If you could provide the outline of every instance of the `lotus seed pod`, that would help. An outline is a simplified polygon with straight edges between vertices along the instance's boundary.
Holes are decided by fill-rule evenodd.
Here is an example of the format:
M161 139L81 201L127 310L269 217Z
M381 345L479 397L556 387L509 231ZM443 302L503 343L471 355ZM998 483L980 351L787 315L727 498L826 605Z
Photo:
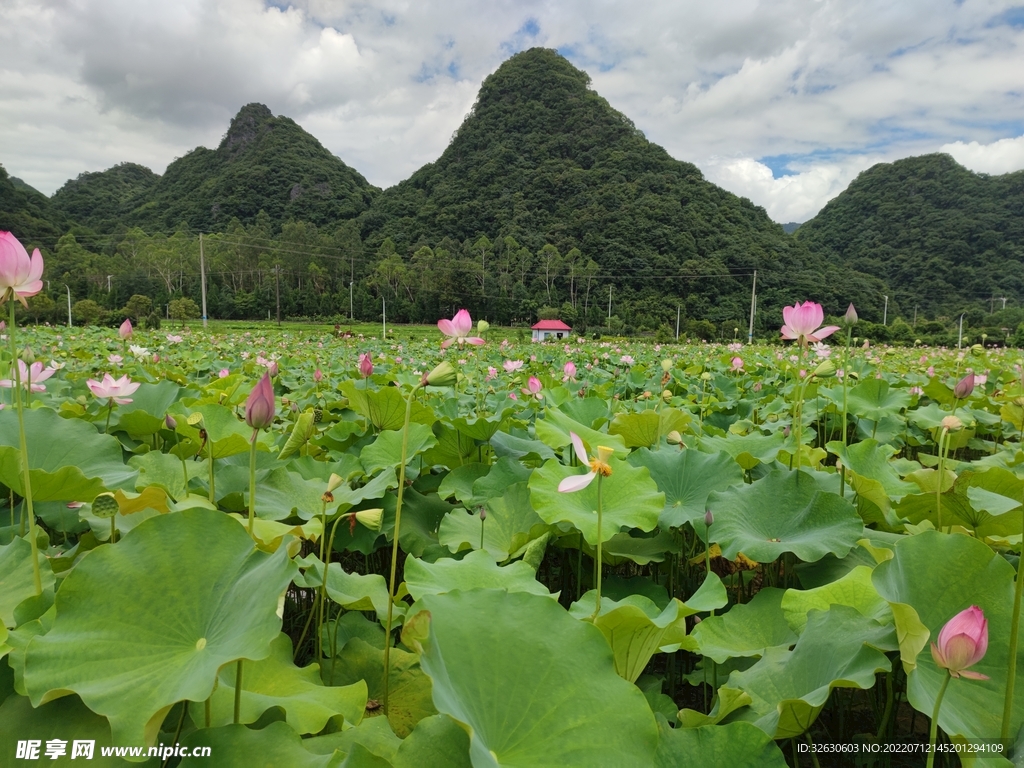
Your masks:
M119 510L119 505L115 497L112 493L107 492L98 495L92 502L92 511L95 516L101 518L110 518L116 515Z

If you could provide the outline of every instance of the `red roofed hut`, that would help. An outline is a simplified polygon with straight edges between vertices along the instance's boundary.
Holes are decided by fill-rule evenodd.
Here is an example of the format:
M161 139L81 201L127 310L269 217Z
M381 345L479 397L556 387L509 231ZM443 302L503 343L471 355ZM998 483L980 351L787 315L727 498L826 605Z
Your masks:
M532 341L544 341L548 339L559 339L568 338L572 328L559 320L542 320L532 326Z

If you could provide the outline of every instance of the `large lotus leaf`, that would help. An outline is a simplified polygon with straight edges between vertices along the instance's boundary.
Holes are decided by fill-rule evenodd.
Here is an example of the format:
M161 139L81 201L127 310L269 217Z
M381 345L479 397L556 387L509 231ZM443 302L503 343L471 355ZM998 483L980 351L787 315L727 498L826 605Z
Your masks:
M669 531L661 531L649 536L631 536L629 532L617 533L602 544L603 563L613 567L620 565L628 561L643 565L653 562L663 562L668 554L678 554L681 550L680 544ZM559 546L579 547L579 537L569 536L560 538ZM583 548L584 552L593 559L596 559L596 547L592 547L584 543Z
M874 619L882 623L892 623L893 617L887 602L879 595L872 582L872 568L864 566L857 566L839 580L814 589L803 590L787 589L781 601L781 608L787 622L798 633L803 631L806 624L808 615L811 610L827 611L833 603L853 607L863 615Z
M389 681L389 709L388 720L395 733L404 739L423 718L437 713L431 698L431 681L420 668L420 660L417 655L398 648L392 648L389 657L390 670ZM350 639L336 657L324 661L322 671L325 681L332 686L357 684L364 680L370 701L380 704L383 694L384 651L370 645L360 638ZM367 718L383 715L383 708L376 708L371 712L367 712Z
M379 430L400 430L404 424L406 405L405 397L398 388L389 386L376 390L364 388L363 383L350 380L342 383L340 389L348 399L349 408L365 417ZM429 408L414 400L412 404L411 421L429 426L437 419Z
M129 762L118 757L102 757L101 748L111 746L110 726L106 719L90 711L77 695L67 696L34 709L27 697L13 694L0 702L0 755L12 761L6 765L36 765L41 764L63 768L83 765L82 755L71 759L75 740L94 742L93 757L85 765L107 768L131 766L155 768L161 764L157 758L144 762ZM15 761L17 742L22 740L36 740L40 742L40 762ZM55 759L45 758L46 742L55 739L66 742L65 754Z
M721 545L723 556L731 561L740 553L757 562L772 562L786 552L792 552L806 562L818 560L829 552L841 558L846 555L863 535L863 523L852 503L835 494L823 492L806 472L775 470L762 479L750 484L711 494L707 503L714 513L714 522L710 530L711 539Z
M432 427L432 431L437 441L435 445L424 452L422 460L425 465L435 466L456 467L468 462L471 458L480 459L475 440L440 422L436 422Z
M363 575L344 571L339 563L330 563L327 570L326 592L329 598L347 610L369 611L374 609L381 618L386 617L389 598L387 584L382 575L376 573ZM317 559L316 568L322 568L322 564Z
M658 490L646 467L636 467L612 457L609 463L613 475L600 481L596 478L583 490L561 494L557 489L560 482L571 475L582 474L582 469L573 469L551 459L533 473L529 482L532 503L539 516L549 524L571 523L592 546L598 544L597 523L598 488L601 489L602 511L601 541L607 541L623 527L649 531L655 528L664 505L664 495Z
M1024 482L1009 471L1000 467L994 467L982 472L963 472L957 483L958 490L964 490L971 507L971 512L966 522L979 538L992 537L1002 539L1021 534L1022 502L1024 498Z
M427 563L411 556L406 559L404 565L404 576L407 589L414 600L420 600L424 595L441 594L455 590L486 589L506 589L512 592L524 592L557 598L557 594L552 595L544 585L537 581L535 570L524 561L517 561L505 566L499 567L488 552L477 550L468 554L462 560L440 559L433 563Z
M9 545L0 546L0 626L14 628L17 624L15 617L15 609L24 601L36 595L32 560L32 550L30 541L16 536ZM40 551L37 555L42 584L44 591L51 591L55 582L55 577L47 559Z
M515 459L526 459L531 456L535 456L537 460L543 460L555 457L554 451L547 445L539 440L533 440L499 431L492 436L490 443L497 456Z
M460 722L471 735L470 753L475 766L526 765L569 765L610 766L651 764L658 739L654 717L641 691L615 674L611 651L601 632L588 623L574 620L555 601L534 595L493 590L475 590L423 597L420 604L424 609L403 633L403 641L421 649L421 665L432 680L436 708Z
M295 514L305 520L320 514L324 484L316 480L307 480L282 466L271 469L258 469L256 475L257 480L255 512L258 517L270 520L282 520ZM217 468L216 491L223 507L233 511L248 511L249 473L248 466L229 465Z
M784 594L783 589L765 588L758 592L748 603L735 605L726 613L706 618L694 627L692 634L699 647L699 652L719 663L737 657L763 656L769 648L787 648L796 643L798 637L785 620L780 607Z
M303 746L312 753L328 755L336 751L350 755L359 753L360 749L369 754L383 758L388 761L393 760L402 742L395 734L385 717L365 717L357 726L340 731L304 739ZM378 709L375 714L380 715L382 711Z
M613 448L618 458L623 459L628 455L629 451L622 436L600 432L577 422L557 409L545 409L543 419L538 418L535 424L536 433L539 440L556 450L560 449L571 444L570 432L577 434L583 441L590 456L596 455L599 446Z
M322 533L322 524L319 518L315 518L302 525L296 525L258 518L254 518L253 523L252 536L259 546L267 551L275 551L283 542L286 536L292 536L311 541L318 541ZM247 516L232 512L229 516L237 521L248 530L248 521Z
M532 470L525 467L519 462L507 457L501 457L490 469L485 476L480 478L473 483L472 490L472 497L479 503L501 496L510 487L516 484L527 482Z
M385 646L385 635L383 627L377 621L370 621L360 612L344 612L338 619L325 622L322 627L321 636L325 656L336 656L349 640L358 637L372 646L382 650Z
M964 535L949 535L931 531L906 537L894 546L894 558L876 566L873 581L880 594L892 605L901 642L905 633L911 640L916 635L918 640L903 652L904 667L908 670L908 695L910 702L919 712L932 713L936 694L946 673L937 667L929 653L914 653L926 648L929 637L934 642L944 624L961 611L972 605L980 606L987 620L989 637L987 653L971 670L990 676L988 680L953 679L944 696L938 724L950 736L958 735L968 739L993 739L1000 731L1004 701L1014 583L1014 569L1008 562L980 541ZM1011 719L1011 733L1016 733L1024 720L1024 687L1017 683ZM1024 647L1024 643L1018 647L1017 670L1024 669Z
M475 440L488 441L496 433L507 416L511 409L503 408L499 412L489 416L469 417L456 417L451 420L452 425L461 433Z
M654 768L688 768L693 765L724 766L731 768L785 768L787 764L782 752L772 739L759 728L749 723L740 721L723 725L710 725L693 728L673 729L664 721L659 721L660 740L654 762Z
M781 432L765 435L755 432L747 435L735 435L731 434L727 437L701 437L700 442L701 449L715 452L723 451L732 457L744 471L752 470L760 464L769 464L774 461L785 443L785 437Z
M360 454L360 460L367 474L371 475L381 470L398 468L401 464L403 435L401 431L386 430L380 433L373 443L363 448ZM410 423L409 428L406 474L408 479L414 479L418 473L418 462L411 461L414 457L437 444L437 440L429 427L422 424Z
M349 725L358 723L362 718L367 699L366 685L362 681L346 686L323 686L319 666L315 663L301 669L294 664L291 638L282 633L272 642L270 656L262 660L244 664L239 722L246 724L256 722L270 707L279 707L284 711L286 722L300 734L318 733L330 718L340 714ZM218 684L210 699L211 726L232 724L236 674L235 665L226 665L220 669ZM194 723L205 723L205 706L203 702L191 702L190 714Z
M600 615L595 616L597 591L591 590L570 606L570 614L579 620L590 621L602 632L613 653L616 673L632 683L637 680L655 652L663 648L668 652L673 652L684 646L693 651L696 646L686 638L686 616L691 614L679 599L672 599L663 610L650 599L640 595L630 595L617 601L602 596Z
M768 649L760 661L745 671L732 673L725 687L747 693L751 698L750 710L741 710L735 715L751 721L775 739L790 738L800 735L812 725L835 687L870 689L875 685L877 673L891 671L891 665L884 652L897 649L896 637L892 626L884 626L847 606L835 605L826 612L814 611L809 615L806 628L792 651L779 648Z
M191 461L182 462L178 457L156 451L150 451L144 454L131 457L129 464L139 470L139 476L136 487L150 487L155 486L161 488L177 502L188 497L186 474L188 472L188 479L199 473L202 467L199 463Z
M661 436L660 431L661 420L658 411L651 409L637 412L616 414L609 425L609 434L621 435L627 448L649 447L658 442Z
M34 706L73 692L79 694L90 709L109 718L115 744L152 744L166 714L175 701L204 701L212 692L218 668L237 659L265 659L282 623L276 612L279 600L296 571L283 548L271 555L257 550L243 528L223 514L200 508L151 518L126 535L117 545L97 548L66 577L56 597L56 617L51 631L30 641L25 661L25 684Z
M470 742L468 733L455 721L446 715L439 714L428 717L420 721L410 735L401 743L392 761L395 768L470 768L472 764L469 755Z
M433 560L451 553L438 542L438 531L441 520L455 508L432 493L420 494L413 488L407 488L404 492L400 535L399 539L402 550L417 557ZM390 539L393 539L397 498L396 494L389 493L380 504L384 511L381 532Z
M153 384L143 382L132 396L132 402L117 406L115 413L118 420L113 431L123 430L133 437L138 438L154 434L165 428L164 420L169 408L181 397L184 389L170 380L165 379Z
M199 433L200 426L207 431L207 442L203 452L203 456L219 459L249 451L253 430L240 419L231 408L214 403L206 403L193 408L191 412L202 414L201 424L193 426L187 423L187 414L182 414L178 419L176 430L198 445L202 442ZM270 438L260 432L256 440L269 448Z
M312 411L306 411L298 415L286 442L278 454L278 460L285 460L298 453L315 433L315 426L314 415Z
M346 484L333 491L335 508L328 514L344 513L364 501L383 498L388 490L397 486L397 477L394 471L384 471L374 477L363 486L353 488Z
M274 722L259 730L253 730L240 724L193 731L180 741L189 748L210 747L210 757L184 757L178 765L182 768L209 768L212 756L219 768L276 768L280 766L291 768L326 768L340 765L340 756L333 753L325 755L314 753L306 749L300 736L284 722Z
M849 390L848 397L848 411L858 417L877 422L888 416L893 416L909 406L912 400L911 394L905 390L890 388L888 382L883 379L869 378Z
M896 501L906 495L917 492L917 488L914 484L902 481L889 460L896 450L893 446L881 444L876 440L868 439L848 447L839 441L828 442L826 446L829 452L837 455L847 469L847 479L857 491L857 479L871 480L878 483L888 499Z
M473 462L454 467L444 478L438 486L438 496L443 499L449 499L454 496L456 500L468 507L473 506L473 485L475 481L483 477L490 471L491 467L479 462Z
M541 536L551 528L535 512L530 502L530 493L525 481L508 486L503 492L489 499L486 504L487 515L482 524L480 515L474 515L463 509L453 510L442 519L438 533L438 540L453 552L468 548L479 549L481 530L483 534L483 547L495 561L503 561L522 552L530 542Z
M91 501L97 494L122 488L134 490L134 480L138 471L123 464L120 444L114 437L97 433L95 426L78 419L64 419L50 408L33 408L25 411L24 416L33 499L40 501ZM0 412L0 482L18 494L23 494L17 414L11 409L5 409Z
M724 452L709 454L694 450L672 451L665 450L653 451L643 449L630 454L629 461L633 466L646 466L658 487L665 495L665 506L658 523L662 528L676 527L699 520L701 526L709 493L723 490L743 482L743 472L730 455Z

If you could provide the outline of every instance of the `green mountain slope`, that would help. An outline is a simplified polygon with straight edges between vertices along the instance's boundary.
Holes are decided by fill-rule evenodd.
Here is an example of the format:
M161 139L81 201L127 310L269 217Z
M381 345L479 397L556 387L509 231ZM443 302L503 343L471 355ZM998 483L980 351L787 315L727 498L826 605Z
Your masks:
M665 296L684 297L686 314L721 321L745 318L749 305L752 270L757 269L763 300L768 307L800 297L820 300L833 312L864 291L864 277L827 274L827 266L770 220L763 209L704 180L696 166L672 158L664 149L648 141L634 125L589 87L589 77L554 51L537 48L514 55L483 82L476 104L440 158L380 195L361 219L364 240L375 247L389 237L400 252L448 240L462 243L484 235L499 246L508 236L535 254L548 243L564 254L574 248L599 265L603 291L610 282L636 302L658 303ZM559 276L556 304L567 297L568 278ZM657 313L675 316L675 300Z
M794 237L815 252L842 265L880 277L891 286L890 318L899 310L910 316L916 307L929 315L954 313L979 302L991 307L990 297L1024 298L1024 171L993 177L972 173L944 154L933 154L876 165L860 174L850 186L797 231Z
M82 173L75 179L67 181L52 197L53 207L71 219L98 232L111 232L124 222L133 209L142 204L155 188L160 178L148 168L138 164L125 162L101 172Z
M64 214L54 209L49 198L23 183L18 184L0 164L0 231L11 231L28 247L52 247L69 224Z
M145 201L128 216L129 223L149 230L170 229L183 220L195 229L222 230L235 216L244 223L252 223L260 210L265 211L277 228L290 217L320 226L356 216L368 206L376 191L362 176L324 148L316 139L287 117L276 117L262 104L248 104L236 115L217 149L198 148L171 163Z

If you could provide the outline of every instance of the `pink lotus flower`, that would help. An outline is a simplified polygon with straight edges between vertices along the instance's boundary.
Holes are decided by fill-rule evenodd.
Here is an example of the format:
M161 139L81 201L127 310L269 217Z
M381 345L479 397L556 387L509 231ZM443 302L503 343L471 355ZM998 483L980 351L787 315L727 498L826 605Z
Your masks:
M313 379L318 383L322 381L323 377L322 371L318 367L314 373Z
M515 360L517 361L509 360L505 360L503 364L504 370L509 373L512 373L522 368L524 364L523 361Z
M461 308L451 320L445 319L438 320L438 328L447 338L442 344L442 348L446 348L457 341L460 345L467 343L474 345L484 345L484 339L477 337L472 337L468 335L473 329L472 319L468 311Z
M987 650L988 640L988 632L987 621L982 610L976 606L971 606L956 615L946 623L940 631L937 644L931 643L931 655L938 666L947 670L952 677L964 677L980 680L990 679L985 675L967 670L983 658Z
M958 399L965 399L971 396L974 389L976 382L975 376L973 372L968 372L953 388L954 396Z
M611 475L611 468L608 462L614 453L614 448L598 447L598 455L593 460L589 459L584 445L580 437L575 432L570 432L570 438L577 456L583 465L589 465L591 471L583 475L573 475L564 479L559 483L558 491L563 493L576 492L585 488L600 474L606 477Z
M107 359L110 364L114 365L118 365L123 362L122 356L115 354L110 354Z
M818 342L839 330L838 326L820 327L824 317L822 306L809 300L801 304L783 308L784 324L781 329L783 339L797 340L802 343L813 342Z
M102 399L110 399L115 403L123 405L132 402L131 398L126 396L133 394L139 387L140 383L131 382L127 374L115 380L109 373L105 373L101 382L91 379L87 380L87 386L96 397Z
M268 372L271 377L276 377L279 373L279 368L278 364L276 360L270 360L266 367Z
M543 385L537 377L531 376L528 381L528 386L521 389L523 394L534 397L539 400L544 398L541 392Z
M563 367L563 381L576 380L577 370L575 364L571 361L567 361Z
M359 358L359 368L361 375L365 378L369 378L373 373L373 365L371 356L367 353L362 353Z
M218 376L220 378L225 378L230 375L230 373L229 369L225 368L224 368L219 371Z
M43 392L46 388L41 382L47 380L56 372L55 368L43 368L42 362L35 362L28 366L19 358L18 362L20 381L22 388L28 389L32 392ZM0 387L7 388L13 388L15 385L12 379L0 380Z
M731 371L737 373L743 372L744 368L744 364L742 359L738 356L732 358L731 363Z
M272 424L275 414L275 404L273 387L270 380L269 372L263 375L248 397L245 406L245 422L255 430L266 428Z
M166 337L167 341L171 343L180 343L182 340L182 336L178 335L174 335L168 334Z
M492 366L489 366L487 375L484 381L489 381L494 379L498 376L498 372L496 368Z
M131 337L133 332L133 327L130 321L130 318L126 318L119 328L118 332L121 339L127 339Z
M11 298L15 298L27 307L26 299L39 293L43 286L41 278L44 266L42 256L38 249L34 249L31 258L21 243L10 231L0 231L0 304Z

